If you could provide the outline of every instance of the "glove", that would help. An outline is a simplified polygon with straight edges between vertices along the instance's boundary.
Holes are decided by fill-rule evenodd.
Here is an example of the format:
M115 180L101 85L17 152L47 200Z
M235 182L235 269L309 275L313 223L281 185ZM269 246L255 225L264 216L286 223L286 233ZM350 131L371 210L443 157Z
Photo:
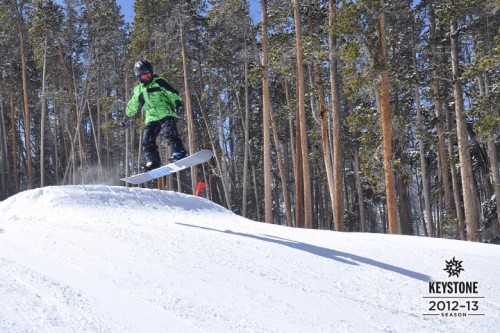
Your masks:
M175 108L177 113L179 114L183 113L184 110L183 103L179 101L176 101Z

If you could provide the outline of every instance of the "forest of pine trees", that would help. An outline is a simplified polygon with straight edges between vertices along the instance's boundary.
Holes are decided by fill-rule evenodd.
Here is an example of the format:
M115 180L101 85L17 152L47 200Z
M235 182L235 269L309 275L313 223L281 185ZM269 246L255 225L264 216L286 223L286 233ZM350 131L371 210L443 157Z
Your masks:
M23 190L52 185L85 184L126 185L118 179L137 171L142 162L141 141L142 120L140 116L128 122L123 111L136 80L132 65L139 59L149 60L158 72L183 94L185 112L180 116L179 127L190 153L207 147L216 154L209 163L157 181L156 188L193 193L199 180L209 184L203 195L227 208L250 219L296 227L429 236L478 241L500 241L500 184L499 167L500 115L500 6L497 0L257 0L262 16L252 18L248 0L136 0L134 23L126 23L115 0L1 0L0 5L0 201ZM169 155L168 146L160 143L164 162Z

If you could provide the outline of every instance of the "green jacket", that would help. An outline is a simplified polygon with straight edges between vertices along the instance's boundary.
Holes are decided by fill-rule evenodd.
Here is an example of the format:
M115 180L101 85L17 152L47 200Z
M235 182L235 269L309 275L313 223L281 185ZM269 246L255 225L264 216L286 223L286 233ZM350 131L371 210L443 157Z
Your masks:
M165 79L155 74L151 82L147 84L140 83L134 88L132 96L127 105L126 110L126 115L130 117L134 116L142 108L145 114L145 124L168 117L178 117L176 113L176 102L181 102L182 99L178 92L169 85Z

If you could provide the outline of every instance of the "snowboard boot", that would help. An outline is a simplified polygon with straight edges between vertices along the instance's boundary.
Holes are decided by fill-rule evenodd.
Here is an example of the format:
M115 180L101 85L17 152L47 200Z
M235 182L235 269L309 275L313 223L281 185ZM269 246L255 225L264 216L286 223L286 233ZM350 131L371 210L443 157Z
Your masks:
M187 154L184 148L181 140L172 140L171 143L171 148L172 146L174 152L171 157L169 161L174 162L186 157L188 155Z
M170 159L170 161L174 162L184 158L188 155L187 154L185 151L176 151L178 152L174 152Z
M144 172L150 171L154 169L158 168L162 165L160 163L148 162L140 169Z
M140 169L144 172L150 171L157 168L161 166L161 161L160 156L158 151L149 151L151 152L146 152L146 164Z

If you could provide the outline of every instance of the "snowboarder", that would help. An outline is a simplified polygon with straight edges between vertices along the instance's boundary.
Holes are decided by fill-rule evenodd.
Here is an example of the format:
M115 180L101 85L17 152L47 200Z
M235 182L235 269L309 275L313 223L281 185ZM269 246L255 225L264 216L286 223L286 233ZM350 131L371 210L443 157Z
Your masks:
M187 156L179 134L176 125L178 117L177 113L181 113L183 108L182 99L178 91L173 88L165 79L154 73L152 65L148 61L140 60L134 64L134 73L140 82L134 89L126 108L126 115L131 118L139 112L142 108L145 116L145 126L143 131L142 146L146 159L146 163L142 170L147 171L157 168L161 166L161 160L156 141L159 134L162 130L166 138L173 149L173 154L170 159L174 161L181 159Z

